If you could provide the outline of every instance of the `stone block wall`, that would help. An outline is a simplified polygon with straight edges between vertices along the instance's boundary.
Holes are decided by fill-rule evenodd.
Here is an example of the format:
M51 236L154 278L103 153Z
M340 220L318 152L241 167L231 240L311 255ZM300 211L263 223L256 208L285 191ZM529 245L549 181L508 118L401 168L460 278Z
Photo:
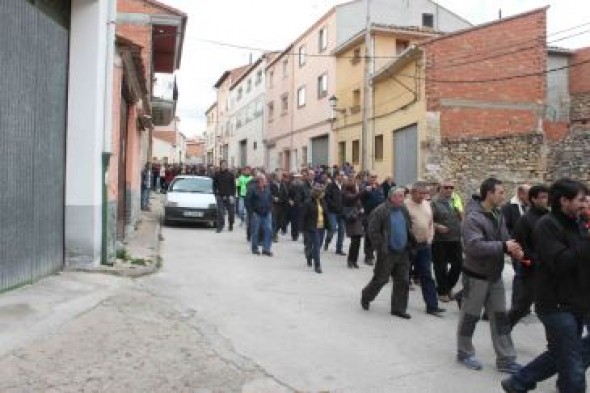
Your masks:
M455 179L458 192L466 198L474 193L478 193L481 182L489 177L496 177L504 182L508 199L513 195L517 185L526 182L534 183L543 181L545 177L546 159L546 148L543 136L539 134L479 138L443 139L436 149L437 164L428 166L426 178L430 180L441 180L447 178Z
M583 93L577 93L571 95L571 100L570 115L572 122L581 122L590 120L590 92L585 92Z
M570 177L584 182L590 186L590 126L574 126L566 137L562 140L549 145L548 168L546 180L550 182L562 177Z

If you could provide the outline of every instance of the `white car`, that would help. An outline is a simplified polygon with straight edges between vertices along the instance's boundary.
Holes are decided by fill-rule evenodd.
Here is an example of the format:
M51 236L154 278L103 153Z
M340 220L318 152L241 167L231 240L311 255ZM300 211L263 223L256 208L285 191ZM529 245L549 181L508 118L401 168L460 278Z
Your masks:
M212 179L208 177L188 175L179 175L172 181L167 190L164 206L164 224L167 225L174 222L199 223L205 223L211 226L216 226L217 212L216 198L213 192L213 186Z

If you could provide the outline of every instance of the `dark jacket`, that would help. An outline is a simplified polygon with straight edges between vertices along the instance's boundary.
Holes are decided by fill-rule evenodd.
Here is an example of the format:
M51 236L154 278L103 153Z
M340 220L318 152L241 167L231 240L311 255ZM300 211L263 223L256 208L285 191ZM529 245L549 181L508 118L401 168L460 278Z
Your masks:
M303 204L302 221L302 227L303 231L309 232L317 229L318 215L318 211L317 202L313 199ZM325 202L322 199L320 202L323 208L324 228L329 231L330 228L329 223L328 214Z
M330 213L341 214L343 205L342 200L342 193L341 188L334 182L330 182L326 187L324 199L329 212Z
M381 187L377 186L378 187L373 187L371 191L366 190L366 188L363 189L360 194L361 202L363 206L365 212L367 216L371 214L371 212L385 200L385 196L384 195Z
M271 192L272 200L273 204L277 204L276 205L280 204L280 193L279 184L275 182L271 182L269 186Z
M433 222L436 224L443 225L450 230L446 233L435 231L434 242L461 241L461 216L459 211L453 206L450 200L448 204L445 200L438 198L431 202L433 214Z
M220 196L236 196L236 184L234 174L228 170L220 171L216 173L213 179L213 190L215 195Z
M520 203L515 196L509 202L502 206L501 210L505 220L506 227L510 236L512 237L514 229L519 218L522 216L520 210Z
M387 201L373 210L368 219L369 223L367 236L368 236L374 248L377 252L377 259L386 257L389 252L389 239L391 231L390 213L393 207L389 201ZM409 212L405 206L401 206L402 213L404 216L406 222L407 236L408 240L407 249L409 250L415 247L416 242L411 230L412 222Z
M282 180L279 184L279 203L284 206L288 206L289 196L289 189L290 187L288 183Z
M531 206L531 208L521 217L517 220L513 233L513 237L522 247L524 254L524 260L529 260L531 264L521 263L521 273L523 277L531 277L538 262L538 257L535 250L533 240L533 231L538 220L546 214L548 213L548 210Z
M462 229L463 245L465 256L463 267L463 271L466 275L492 282L496 282L501 276L505 263L504 259L505 253L505 242L511 239L507 231L503 215L498 211L494 214L490 212L486 212L483 207L481 201L477 198L470 201L467 207L466 215L462 225Z
M355 236L363 236L362 213L362 205L360 202L360 193L354 192L344 189L342 192L343 209L349 209L356 208L359 213L356 219L350 221L346 221L345 224L346 235L350 237Z
M257 185L255 186L249 187L245 203L249 211L251 211L259 215L265 215L271 212L272 206L272 196L270 188L267 184L262 191Z
M588 229L584 230L575 219L566 216L560 212L552 212L539 219L533 233L533 240L538 261L535 282L535 291L536 309L538 313L544 313L558 311L567 311L587 316L590 312L590 238L588 234Z
M294 207L299 207L303 205L305 201L306 194L304 190L304 184L299 180L294 180L288 190L288 198L294 202Z

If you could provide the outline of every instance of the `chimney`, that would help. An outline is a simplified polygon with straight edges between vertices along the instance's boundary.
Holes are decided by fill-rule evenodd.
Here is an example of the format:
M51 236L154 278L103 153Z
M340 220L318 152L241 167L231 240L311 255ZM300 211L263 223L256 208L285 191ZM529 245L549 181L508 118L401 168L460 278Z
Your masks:
M501 19L502 19L502 11L503 10L499 9L498 14L498 18Z
M252 65L253 59L253 55L251 52L249 55L249 65Z

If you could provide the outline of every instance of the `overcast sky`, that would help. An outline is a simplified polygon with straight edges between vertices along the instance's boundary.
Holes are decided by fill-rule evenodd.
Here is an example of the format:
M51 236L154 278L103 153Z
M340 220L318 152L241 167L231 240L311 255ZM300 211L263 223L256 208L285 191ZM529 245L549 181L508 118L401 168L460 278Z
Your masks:
M158 0L188 13L188 23L180 69L177 73L179 96L177 114L181 119L181 131L188 136L200 135L206 128L205 110L217 100L213 86L225 70L237 67L248 63L251 51L211 44L202 40L212 40L244 46L274 50L282 50L307 28L334 5L346 2L345 0ZM474 24L478 24L497 19L500 8L504 17L550 4L548 15L548 34L590 22L590 0L439 0L438 3ZM547 37L549 41L568 35L583 33L574 37L551 44L571 48L590 46L590 24L575 30ZM253 52L255 59L261 52ZM413 1L409 0L388 0L393 1Z

